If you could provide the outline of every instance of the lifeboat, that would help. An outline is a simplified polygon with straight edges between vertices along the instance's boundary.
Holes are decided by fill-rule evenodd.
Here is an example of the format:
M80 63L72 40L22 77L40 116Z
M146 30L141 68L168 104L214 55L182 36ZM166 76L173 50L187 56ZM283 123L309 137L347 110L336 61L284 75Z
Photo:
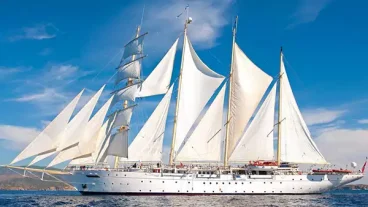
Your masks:
M257 160L259 161L250 162L249 165L256 166L278 166L277 162L273 161L263 161Z
M352 173L352 171L350 170L344 169L346 170L340 169L341 170L337 169L333 169L335 170L331 170L336 173L341 173L345 174Z
M323 169L319 170L312 170L313 173L318 174L329 174L333 173L333 170L327 169Z

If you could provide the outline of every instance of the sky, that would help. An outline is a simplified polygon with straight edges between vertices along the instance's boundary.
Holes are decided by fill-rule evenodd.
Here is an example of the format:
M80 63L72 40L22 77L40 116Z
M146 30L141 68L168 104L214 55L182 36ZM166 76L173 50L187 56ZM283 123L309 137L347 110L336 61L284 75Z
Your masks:
M178 37L182 37L184 15L177 17L189 3L189 15L194 19L188 30L188 35L201 59L213 70L225 76L229 74L231 55L232 27L235 16L239 16L237 43L251 60L271 76L277 75L279 68L279 50L282 45L289 78L297 101L317 145L328 161L342 167L355 160L360 167L368 153L368 80L368 64L366 60L368 56L368 29L366 25L368 1L360 0L286 0L280 1L258 0L208 0L204 1L182 0L151 1L147 0L127 1L110 0L104 1L41 1L14 1L6 0L0 2L0 115L0 164L7 164L31 141L79 91L86 87L86 92L81 101L79 108L104 84L108 84L99 103L100 107L114 89L112 77L122 54L122 48L134 36L136 27L142 23L142 32L148 32L145 42L144 50L148 56L143 63L143 76L147 76ZM159 100L154 98L142 101L134 119L138 123L132 127L132 134L136 133L143 123L142 119L147 118ZM177 77L180 65L181 46L179 46L173 73L173 80ZM171 132L173 111L171 106L167 127ZM169 148L171 136L165 134L165 150ZM368 183L366 178L360 182Z

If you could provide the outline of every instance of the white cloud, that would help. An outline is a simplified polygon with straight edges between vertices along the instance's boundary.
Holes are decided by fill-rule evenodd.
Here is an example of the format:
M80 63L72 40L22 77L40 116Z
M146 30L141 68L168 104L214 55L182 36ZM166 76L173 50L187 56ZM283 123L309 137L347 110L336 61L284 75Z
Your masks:
M29 70L29 68L21 67L8 67L0 66L0 79L2 79L6 77L8 77L21 72Z
M18 150L22 149L36 137L40 132L35 128L31 128L19 126L7 125L0 125L0 139L2 139L6 141L6 148ZM4 143L3 146L5 146Z
M13 35L10 37L9 38L10 41L15 41L27 39L34 40L39 40L50 39L56 37L57 33L59 30L53 24L47 23L49 24L39 24L32 27L25 27L16 32L17 34Z
M312 22L316 20L320 13L328 4L332 2L332 0L301 0L295 12L292 16L293 22L286 28L290 29L293 28L298 25Z
M56 91L56 89L52 88L45 88L44 90L38 93L26 94L22 95L22 96L11 100L18 102L38 102L47 103L58 102L60 99L65 100L67 97L64 95Z
M362 124L368 124L368 119L362 119L357 121L359 122L357 123Z
M218 0L196 1L171 0L164 3L159 3L155 2L151 5L147 6L145 19L143 23L144 28L148 31L155 31L155 33L149 35L154 37L151 37L160 41L155 41L147 42L147 44L155 44L159 47L160 42L164 41L163 37L171 41L180 35L183 30L186 14L184 9L188 3L189 5L189 16L192 17L193 21L188 28L188 34L192 42L196 45L202 48L210 48L216 45L216 39L221 35L222 29L228 22L226 16L226 14L232 2L231 0L223 1ZM177 15L184 12L178 19Z
M346 113L348 111L344 110L331 110L322 108L318 108L316 109L307 109L302 111L302 112L304 119L308 125L312 126L313 125L330 123L336 120Z
M349 166L351 162L357 162L359 169L362 165L366 156L368 155L368 148L367 150L368 142L368 130L362 129L353 129L342 128L338 129L328 130L322 133L317 137L315 141L317 145L321 152L325 157L331 164L336 164L340 167L344 167L348 164ZM368 182L368 177L362 180L358 182Z

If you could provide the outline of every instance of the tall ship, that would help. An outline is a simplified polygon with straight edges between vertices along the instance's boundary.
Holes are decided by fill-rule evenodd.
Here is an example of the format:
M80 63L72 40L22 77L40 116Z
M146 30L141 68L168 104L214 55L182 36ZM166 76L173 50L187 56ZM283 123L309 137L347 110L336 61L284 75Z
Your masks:
M179 76L172 79L174 64L179 38L174 43L151 73L143 80L141 70L144 59L143 44L147 33L141 34L141 27L137 28L136 37L125 45L122 59L116 70L115 79L116 90L111 93L111 97L93 114L105 86L100 89L76 114L72 116L83 92L83 89L30 144L6 167L23 175L44 180L52 178L57 181L67 183L83 194L167 194L190 195L215 194L311 194L322 193L360 179L364 176L364 167L360 170L332 169L314 142L297 104L285 68L282 49L280 53L280 71L277 77L272 77L254 64L241 49L236 41L237 19L233 30L232 51L230 73L225 76L217 73L207 66L200 58L193 47L187 32L192 20L187 15L184 27L182 52ZM134 124L131 120L133 113L140 105L141 97L160 96L161 100L129 145L130 129ZM162 162L164 150L163 140L166 130L172 130L171 141L169 163ZM166 128L170 104L175 101L175 109L172 129ZM300 163L320 167L306 171L299 168ZM38 163L43 162L49 159L45 167L40 167ZM277 143L276 150L273 142Z

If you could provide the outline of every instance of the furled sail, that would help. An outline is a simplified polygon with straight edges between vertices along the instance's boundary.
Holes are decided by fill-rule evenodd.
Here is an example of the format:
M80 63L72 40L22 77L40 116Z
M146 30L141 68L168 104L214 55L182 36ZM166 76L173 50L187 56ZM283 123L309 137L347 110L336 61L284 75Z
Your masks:
M196 127L193 132L187 140L183 142L183 145L177 154L175 161L192 162L206 162L204 161L221 162L221 149L222 135L221 131L223 123L223 109L226 84L224 85Z
M123 59L125 59L130 56L135 55L142 54L143 50L143 42L144 38L147 33L144 34L134 39L125 45L124 53L123 55Z
M134 84L115 91L112 93L115 94L115 97L111 104L112 106L116 103L123 100L135 101L135 99L137 96L137 94L141 88L141 82L139 82Z
M170 49L156 67L151 73L144 81L142 84L142 87L138 94L138 97L144 97L162 94L166 93L170 85L170 82L172 74L175 56L177 48L178 40L178 38L174 43Z
M56 138L55 142L51 145L49 147L48 151L52 151L49 153L40 155L34 158L31 163L34 164L41 160L42 160L63 150L77 145L78 141L78 137L82 136L82 135L91 115L96 104L105 86L105 84L83 107L73 118L67 125L64 129Z
M227 158L228 160L237 144L247 125L272 80L272 78L253 63L238 46L235 42L232 78L231 97L229 109L230 110L228 138Z
M133 105L126 108L115 111L114 113L109 116L115 116L114 123L113 121L112 128L123 126L129 126L130 124L131 119L133 111L133 110L136 105Z
M185 36L184 39L185 43L182 67L182 81L179 93L180 93L180 98L178 107L177 124L174 152L177 152L190 129L207 103L224 79L224 77L214 72L202 62L194 50L187 36Z
M111 136L107 150L107 155L111 155L121 157L128 157L128 131L120 131L122 132L118 132L112 135Z
M273 129L274 125L275 105L277 83L275 83L271 90L259 109L254 118L245 132L240 139L238 143L230 157L229 161L236 163L244 163L249 161L264 160L273 160L274 153L273 144Z
M102 125L107 112L109 109L113 96L100 108L100 109L92 118L87 124L85 128L83 133L79 136L73 138L77 141L77 145L72 147L68 147L67 149L63 150L49 163L48 167L54 166L63 162L79 157L85 157L91 155L94 151L96 147L97 137L98 139L98 133Z
M281 99L280 106L281 106L280 113L280 137L281 141L280 145L281 149L281 161L287 162L298 163L326 164L327 162L316 146L311 136L307 126L301 114L292 91L285 68L283 60L283 56L281 53L280 86L280 95Z
M11 165L15 163L37 155L45 152L49 150L51 145L52 147L56 139L57 135L62 132L67 125L80 98L84 90L84 88L67 106L63 109L53 121L49 123L47 127L24 149L10 164Z
M130 78L138 79L140 78L141 66L141 60L144 58L142 57L140 58L138 58L123 65L118 67L115 81L115 85L116 85L121 81L125 79Z
M167 117L173 88L173 85L172 85L153 112L139 132L129 147L128 160L133 161L161 161L164 134Z

